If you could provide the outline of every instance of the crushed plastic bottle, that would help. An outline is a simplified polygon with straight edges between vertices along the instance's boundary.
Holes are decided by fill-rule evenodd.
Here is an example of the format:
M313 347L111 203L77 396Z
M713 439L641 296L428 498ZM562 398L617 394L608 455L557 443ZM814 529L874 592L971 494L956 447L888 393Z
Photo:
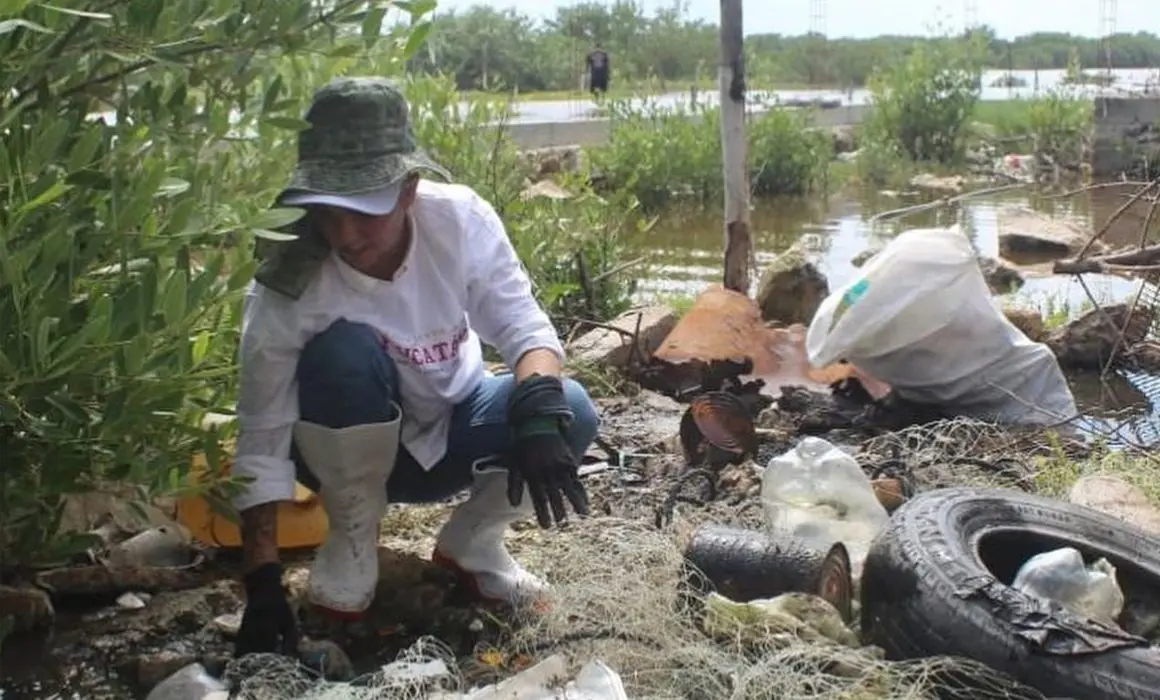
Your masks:
M229 694L227 686L209 674L205 667L200 663L192 663L176 672L154 687L145 700L228 700Z
M1086 567L1081 553L1073 547L1065 547L1032 556L1019 570L1011 586L1026 594L1058 603L1076 614L1114 625L1123 609L1125 598L1118 583L1114 566L1104 558L1097 559L1090 567Z
M861 469L855 459L824 439L810 436L801 440L795 448L772 459L763 472L761 494L766 521L772 532L790 534L820 548L827 549L837 542L842 542L850 555L852 574L855 580L860 579L860 574L870 543L890 518L874 493L870 480Z

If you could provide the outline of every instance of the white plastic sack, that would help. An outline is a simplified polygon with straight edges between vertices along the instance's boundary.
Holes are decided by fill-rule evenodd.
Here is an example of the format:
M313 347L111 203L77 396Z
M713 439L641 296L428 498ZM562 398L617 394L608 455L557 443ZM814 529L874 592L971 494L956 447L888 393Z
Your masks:
M1031 341L1007 319L991 297L970 242L958 226L946 228L916 229L901 233L860 270L860 276L830 294L821 304L808 329L806 346L809 362L819 368L844 359L862 371L890 385L900 398L942 406L961 415L1007 423L1050 424L1076 415L1075 402L1054 355L1045 345Z
M1035 555L1021 567L1012 583L1012 587L1026 594L1059 603L1079 615L1113 624L1122 611L1125 599L1117 581L1115 568L1106 559L1100 558L1089 568L1085 567L1081 553L1074 548L1066 547Z

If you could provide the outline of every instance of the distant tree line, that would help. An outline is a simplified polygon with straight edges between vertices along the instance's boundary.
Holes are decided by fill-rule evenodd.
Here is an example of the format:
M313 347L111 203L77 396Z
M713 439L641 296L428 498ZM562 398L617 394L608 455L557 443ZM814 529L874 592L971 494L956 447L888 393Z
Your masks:
M675 85L710 81L715 76L718 48L717 25L691 18L684 0L646 14L640 1L617 0L608 2L582 2L559 8L554 19L541 22L513 10L480 3L465 11L439 13L424 49L410 62L413 71L452 75L463 90L519 90L524 92L577 89L586 54L597 41L611 54L614 87L654 80ZM790 36L769 34L747 36L749 76L754 85L805 85L848 87L864 85L873 68L905 57L917 42L962 40L962 34L934 39L910 36L882 36L866 39L828 39L819 35ZM1103 40L1058 33L1035 33L1009 41L998 38L992 29L984 26L971 31L987 48L987 67L1002 69L1065 69L1073 59L1088 71L1108 64ZM1154 33L1115 34L1108 43L1112 67L1160 67L1160 38Z

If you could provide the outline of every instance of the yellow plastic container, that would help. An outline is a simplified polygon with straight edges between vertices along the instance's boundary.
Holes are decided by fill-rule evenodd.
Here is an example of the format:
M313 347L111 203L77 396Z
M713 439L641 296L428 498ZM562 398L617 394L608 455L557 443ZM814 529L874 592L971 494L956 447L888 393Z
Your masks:
M328 520L318 495L300 483L296 483L293 500L279 504L277 541L280 549L297 549L317 547L323 542L328 531ZM241 546L241 536L239 526L223 515L215 511L207 500L200 496L186 496L177 500L177 520L190 531L191 535L205 546L228 548ZM200 481L210 472L204 453L194 456L191 473L195 483ZM232 466L232 461L227 460L222 471L227 474Z

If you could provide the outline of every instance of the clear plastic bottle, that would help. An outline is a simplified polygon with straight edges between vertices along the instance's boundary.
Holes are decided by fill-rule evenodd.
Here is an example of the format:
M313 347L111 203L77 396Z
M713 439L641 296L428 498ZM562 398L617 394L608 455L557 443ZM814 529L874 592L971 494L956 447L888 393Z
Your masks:
M870 543L889 519L889 515L876 497L869 479L861 469L855 459L824 439L807 436L793 449L772 459L763 472L761 495L767 524L775 535L780 533L792 535L822 549L827 549L839 540L845 545L851 558L852 574L858 579Z
M145 700L228 700L229 694L227 686L209 674L205 667L200 663L193 663L184 667L154 687Z

